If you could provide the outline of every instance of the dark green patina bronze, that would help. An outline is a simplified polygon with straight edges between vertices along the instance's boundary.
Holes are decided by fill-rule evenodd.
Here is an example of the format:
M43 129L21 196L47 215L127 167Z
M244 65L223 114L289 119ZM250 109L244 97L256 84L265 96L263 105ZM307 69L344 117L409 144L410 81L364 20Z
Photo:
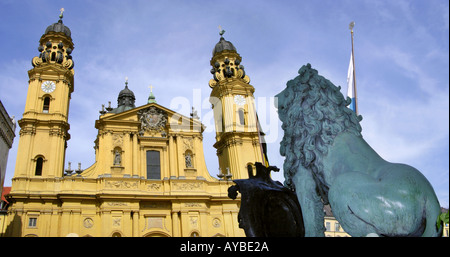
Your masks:
M339 87L334 86L330 81L320 75L308 63L299 70L299 76L287 82L287 87L277 95L278 101L278 111L284 133L280 148L281 155L285 156L284 171L287 186L295 189L301 207L305 229L305 236L324 236L324 218L323 205L329 203L334 215L346 232L353 236L377 235L382 236L440 236L443 230L436 227L437 218L440 213L440 206L432 186L418 170L408 165L388 162L379 156L363 138L361 134L362 129L359 123L362 118L346 107L350 102L350 98L344 99Z

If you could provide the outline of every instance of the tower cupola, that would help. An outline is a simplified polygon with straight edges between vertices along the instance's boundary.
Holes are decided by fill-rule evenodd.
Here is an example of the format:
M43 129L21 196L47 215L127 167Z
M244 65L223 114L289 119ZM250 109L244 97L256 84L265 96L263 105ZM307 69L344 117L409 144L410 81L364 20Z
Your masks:
M219 41L215 46L213 50L213 56L217 53L219 53L225 50L232 51L236 52L236 49L233 44L229 41L225 40L223 36L222 35Z
M150 94L148 98L148 103L156 103L156 98L152 92L150 92Z
M55 23L48 26L41 38L39 42L40 44L37 50L40 52L39 56L32 59L32 63L33 67L37 67L44 63L54 63L61 64L65 68L71 70L74 66L74 62L73 62L71 54L74 48L71 36L71 32L69 28L63 24L62 18L64 9L62 7L59 17L60 19Z
M221 36L219 42L215 46L212 52L213 56L210 62L212 68L210 72L213 76L209 83L210 87L213 88L221 81L232 78L243 80L245 83L249 83L250 81L249 77L245 74L244 66L240 64L242 60L235 47L231 42L224 39L223 35L225 31L221 30L220 34Z
M151 84L149 87L151 91L150 90L150 94L148 98L148 102L147 102L148 104L152 103L156 103L156 98L153 93L152 90L153 86Z
M53 24L48 26L44 34L48 34L50 32L54 32L58 33L59 32L63 32L67 37L71 38L71 32L69 28L63 24L62 19L61 15L59 21Z

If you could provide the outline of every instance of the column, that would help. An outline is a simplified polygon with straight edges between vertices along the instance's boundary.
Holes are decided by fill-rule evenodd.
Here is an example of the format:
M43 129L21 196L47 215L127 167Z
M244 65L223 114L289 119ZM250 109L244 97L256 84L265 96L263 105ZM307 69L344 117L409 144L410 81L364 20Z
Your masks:
M169 152L168 150L169 156L169 177L173 175L175 175L174 174L176 170L175 155L175 147L174 142L173 135L170 135L169 138Z
M134 237L139 237L139 211L136 210L132 212L132 224L133 228L132 235Z
M146 153L145 148L141 147L139 148L140 150L139 154L140 156L140 165L141 169L138 175L141 177L147 178L147 169L146 164L147 166L146 159Z
M252 96L248 96L247 99L248 112L247 114L248 122L247 127L248 127L247 131L249 132L253 132L257 131L256 127L257 125L256 118L256 114L254 97Z
M180 223L178 215L178 212L172 211L171 216L172 214L172 236L174 237L178 237L182 236L181 234L180 227Z
M224 102L223 111L225 127L225 132L232 132L233 130L233 100L232 96L228 95L224 97Z
M70 210L68 209L63 209L61 215L61 222L60 237L64 237L71 232L69 232L70 228L69 224L70 222Z
M176 169L177 171L175 175L178 177L184 175L184 166L183 164L185 163L183 158L183 154L182 150L183 146L183 139L181 135L179 135L177 136L176 149L176 165L177 163Z
M138 144L138 135L137 133L133 133L133 137L132 142L133 145L132 150L132 176L139 176L138 157L139 153Z

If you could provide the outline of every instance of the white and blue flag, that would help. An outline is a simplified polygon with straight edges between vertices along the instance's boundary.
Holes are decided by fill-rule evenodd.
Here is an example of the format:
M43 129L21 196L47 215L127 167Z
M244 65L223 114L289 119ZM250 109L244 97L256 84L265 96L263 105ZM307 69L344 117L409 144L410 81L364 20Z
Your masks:
M353 77L354 72L353 61L353 57L351 52L349 67L348 69L347 82L347 96L352 100L348 108L352 109L355 113L356 111L355 94L354 90Z

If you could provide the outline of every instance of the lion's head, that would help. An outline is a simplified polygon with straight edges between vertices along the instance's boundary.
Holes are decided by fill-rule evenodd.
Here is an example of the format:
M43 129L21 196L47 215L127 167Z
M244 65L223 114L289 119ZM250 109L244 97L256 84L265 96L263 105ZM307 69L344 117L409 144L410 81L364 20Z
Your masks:
M287 87L276 96L278 99L278 112L279 118L282 122L282 128L284 131L284 136L280 144L280 154L286 157L283 167L284 167L285 184L295 190L292 180L300 165L312 172L316 182L318 190L322 193L322 197L327 195L328 187L324 180L322 157L327 154L328 150L334 139L338 134L344 131L350 132L361 137L361 127L359 123L362 117L358 116L350 109L346 107L350 104L351 98L344 99L339 87L337 87L328 80L318 74L317 70L311 68L311 64L306 64L298 71L299 76L287 82Z

